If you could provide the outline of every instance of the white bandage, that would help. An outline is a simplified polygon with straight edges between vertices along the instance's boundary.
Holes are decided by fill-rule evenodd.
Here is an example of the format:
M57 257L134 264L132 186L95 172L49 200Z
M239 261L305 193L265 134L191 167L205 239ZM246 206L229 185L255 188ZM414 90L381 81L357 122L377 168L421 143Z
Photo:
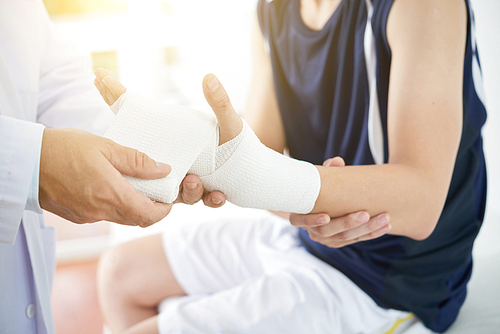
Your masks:
M188 171L199 176L205 188L210 191L218 190L224 193L228 201L240 206L298 213L309 213L313 208L320 191L321 183L319 173L315 166L309 163L289 158L270 149L261 143L248 124L244 122L242 132L232 140L218 147L218 131L215 118L201 112L183 107L161 105L136 94L126 92L112 107L118 116L105 136L122 145L142 151L157 161L168 164L172 167L172 172L167 178L159 180L141 180L134 178L128 178L137 190L154 200L170 203L176 198L180 183Z
M135 149L144 153L156 161L171 165L172 171L166 178L154 180L146 180L125 176L138 191L153 200L165 203L172 203L177 197L180 184L191 166L207 144L212 148L218 144L217 130L215 117L190 108L178 106L166 106L135 93L126 91L111 107L116 117L104 136L111 139L121 145ZM206 155L205 164L209 170L215 170L215 157ZM216 150L212 150L214 155Z
M313 208L321 188L321 180L317 168L310 163L293 159L278 153L262 144L248 124L243 120L244 126L241 135L241 141L227 161L212 174L200 177L204 186L208 191L219 190L224 193L230 202L239 206L297 213L309 213Z

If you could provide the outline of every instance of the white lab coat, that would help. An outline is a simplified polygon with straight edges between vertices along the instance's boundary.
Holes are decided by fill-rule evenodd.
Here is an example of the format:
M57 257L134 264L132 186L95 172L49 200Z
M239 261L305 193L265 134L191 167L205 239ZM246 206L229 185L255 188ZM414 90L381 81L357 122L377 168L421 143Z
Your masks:
M43 127L71 127L102 134L113 116L93 86L92 77L89 73L87 59L78 54L75 48L64 39L51 23L41 0L0 0L0 334L35 333L54 333L50 299L50 291L55 264L55 230L44 226L42 214L26 210L30 185L39 158Z

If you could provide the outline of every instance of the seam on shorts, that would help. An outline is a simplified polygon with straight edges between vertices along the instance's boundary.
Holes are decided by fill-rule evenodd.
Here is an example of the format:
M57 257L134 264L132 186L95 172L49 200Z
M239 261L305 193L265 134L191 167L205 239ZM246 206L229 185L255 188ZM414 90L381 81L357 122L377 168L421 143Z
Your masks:
M388 331L384 332L384 334L393 334L401 324L413 318L414 316L413 312L406 317L401 319L396 320L393 325Z

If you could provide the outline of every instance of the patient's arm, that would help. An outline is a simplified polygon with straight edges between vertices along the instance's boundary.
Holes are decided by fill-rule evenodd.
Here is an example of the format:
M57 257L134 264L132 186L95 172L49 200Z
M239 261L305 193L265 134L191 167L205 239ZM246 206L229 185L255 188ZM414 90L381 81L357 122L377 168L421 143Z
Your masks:
M398 1L392 8L387 27L388 38L392 53L388 108L388 138L389 150L388 163L382 165L350 166L339 168L319 167L322 182L321 193L312 212L324 212L333 218L360 210L366 210L371 216L385 211L391 216L392 234L402 235L419 240L424 239L431 234L440 216L449 187L462 130L463 107L462 103L463 61L467 19L465 4L448 0L439 2L431 1ZM328 231L321 229L320 235Z
M386 27L392 55L388 108L388 163L381 165L336 167L319 167L322 183L321 192L312 212L324 212L333 218L364 209L372 216L386 211L391 216L392 234L402 235L418 240L424 239L431 234L440 216L449 187L461 135L463 111L462 98L464 48L466 39L467 16L465 3L451 0L437 1L398 1L393 7ZM319 235L328 235L326 229L319 229Z
M228 200L239 206L301 213L307 213L311 211L319 193L321 184L319 173L316 167L309 163L289 158L270 149L261 143L252 130L231 108L232 112L227 112L227 106L230 102L223 87L212 74L205 77L203 87L205 95L217 118L185 107L166 106L136 94L127 92L114 101L124 89L110 77L105 77L95 83L108 103L113 103L112 108L118 115L105 136L123 145L131 147L144 152L156 160L162 162L167 161L172 168L170 175L164 179L151 182L128 178L137 190L154 200L169 203L174 199L178 191L176 187L188 171L197 174L201 179L205 188L210 191L219 190L225 194Z

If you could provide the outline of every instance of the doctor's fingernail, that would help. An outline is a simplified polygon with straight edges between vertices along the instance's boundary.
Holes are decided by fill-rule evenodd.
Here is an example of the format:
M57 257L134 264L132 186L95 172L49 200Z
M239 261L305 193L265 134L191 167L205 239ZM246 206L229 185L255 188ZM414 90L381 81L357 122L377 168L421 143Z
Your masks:
M196 188L198 184L199 183L186 183L186 187L191 190L197 189Z
M170 166L166 164L159 162L156 163L157 167L159 167L160 169L169 170L170 170Z
M358 214L357 219L360 222L366 222L368 221L370 217L368 213L366 212L362 212Z
M207 83L207 87L213 92L215 92L219 87L219 83L216 77L212 75L208 80Z

